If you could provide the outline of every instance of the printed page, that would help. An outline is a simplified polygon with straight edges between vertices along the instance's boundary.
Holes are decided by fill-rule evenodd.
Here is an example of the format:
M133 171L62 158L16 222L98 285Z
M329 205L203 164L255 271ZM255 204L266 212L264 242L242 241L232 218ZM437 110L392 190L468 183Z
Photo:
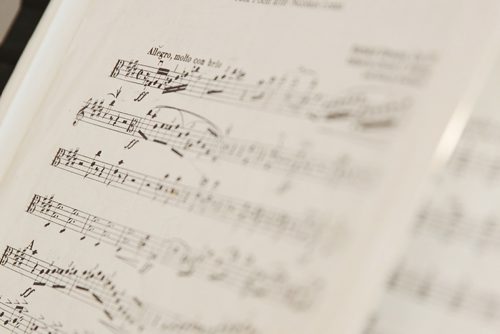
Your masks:
M45 97L34 112L28 128L9 128L20 142L0 187L0 327L14 333L290 333L355 333L372 305L377 288L400 248L416 188L424 176L435 146L453 111L471 97L488 66L499 15L498 1L433 0L404 3L393 0L367 1L78 1L82 9L78 28L51 82L39 78L39 85L49 87ZM3 141L0 152L12 152L12 147Z
M500 228L499 223L500 212L498 208L500 160L498 149L500 145L500 118L498 114L500 83L499 79L500 67L499 63L471 118L461 139L445 169L433 177L414 220L411 245L388 281L385 295L378 310L367 326L365 333L373 334L418 333L459 333L497 333L500 316L500 290L498 284L500 273L498 269Z

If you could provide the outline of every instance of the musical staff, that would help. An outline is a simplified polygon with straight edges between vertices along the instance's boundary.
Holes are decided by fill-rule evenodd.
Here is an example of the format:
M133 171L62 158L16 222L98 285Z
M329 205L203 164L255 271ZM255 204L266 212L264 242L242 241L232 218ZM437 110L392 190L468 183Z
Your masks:
M273 77L267 81L261 81L256 84L246 84L242 79L247 75L241 70L236 68L232 69L228 68L224 73L211 75L201 73L199 66L194 66L189 70L184 70L170 69L139 64L137 60L128 61L119 59L111 72L110 77L137 84L161 90L163 94L173 93L176 92L190 96L201 97L212 100L233 103L246 102L261 107L265 105L271 95L270 91L274 86L283 84L282 80L278 80Z
M93 158L82 154L77 150L68 150L60 148L53 159L51 165L76 175L156 201L208 217L230 222L254 231L289 240L295 241L307 245L317 245L321 242L329 243L324 238L329 225L327 221L319 220L311 215L299 216L281 210L219 194L197 187L190 186L182 183L182 178L179 177L171 181L169 177L159 178L124 168L121 161L115 165L98 159L100 152Z
M143 140L152 142L168 148L175 154L182 157L189 155L199 158L218 160L291 176L297 176L330 185L345 185L357 187L365 186L372 182L373 172L353 162L349 156L342 155L335 159L329 159L318 156L311 156L307 151L233 138L226 136L211 122L189 111L167 106L162 106L150 109L145 117L141 117L123 112L117 109L101 100L90 98L76 114L74 125L82 122ZM159 114L171 112L181 115L180 121L170 122L163 122L156 119ZM188 127L187 118L193 118Z
M459 176L463 178L466 176L484 180L486 185L496 185L500 177L500 156L497 149L500 144L500 122L489 119L484 119L480 117L474 117L468 123L460 140L447 166L449 173L454 176Z
M241 105L268 112L282 114L312 120L321 120L327 122L347 122L352 131L372 131L382 129L390 129L398 126L401 116L411 107L412 103L408 97L396 97L392 94L382 94L364 89L356 90L337 96L328 96L317 91L318 80L315 75L304 69L300 69L295 73L278 77L273 76L263 80L258 80L254 83L245 81L246 75L242 70L228 68L224 73L211 75L200 72L200 66L194 66L188 70L169 69L141 64L136 60L127 61L119 58L109 76L111 77L149 88L161 90L163 94L175 93L224 103ZM279 102L273 104L273 99Z
M466 322L472 325L462 332L496 333L500 322L500 292L494 285L499 276L496 266L500 249L500 217L494 199L498 197L496 186L500 169L500 156L497 149L500 144L500 122L479 112L470 119L446 167L437 175L426 199L415 216L412 243L404 258L406 264L396 268L388 282L387 295L380 309L366 328L366 334L376 334L399 333L406 330L409 321L398 321L410 317L415 321L429 322L429 327L409 331L413 333L425 331L434 333L451 332L457 323ZM407 309L399 313L394 312L400 304Z
M447 310L450 312L459 312L488 321L500 321L500 295L495 291L474 288L474 286L467 281L453 282L441 279L431 273L414 270L408 268L400 267L394 273L388 282L388 293L401 295L417 300L421 303L427 303Z
M67 332L57 325L48 323L41 318L36 317L30 314L28 310L28 304L24 299L23 301L13 300L6 298L2 299L0 296L0 327L13 334L66 334Z
M91 240L95 247L102 244L114 248L116 256L128 263L149 262L155 262L169 267L180 277L196 277L210 282L223 284L238 291L243 295L248 295L261 299L268 299L283 303L288 307L297 311L304 311L311 307L321 292L321 283L317 278L310 283L294 283L289 272L283 269L267 270L260 268L254 256L242 253L239 249L234 247L222 252L209 248L197 249L184 240L177 238L162 238L128 227L71 207L56 201L51 197L35 195L27 208L27 212L42 219L46 222L43 226L56 225L59 233L70 231L76 232L80 236L80 240Z
M475 215L467 211L467 206L456 199L446 205L426 204L419 212L415 226L415 232L420 235L446 242L457 242L464 246L468 245L479 250L488 250L496 252L500 251L500 218L496 213L486 214L483 212Z
M30 280L35 288L50 288L102 311L107 322L122 330L132 329L139 332L167 328L186 328L185 333L255 334L256 330L251 326L246 324L228 323L223 325L207 326L195 321L187 321L177 314L170 311L158 310L154 307L133 296L127 294L126 290L120 289L114 282L111 276L106 274L97 267L91 269L81 270L72 265L64 268L54 265L52 261L47 261L35 256L38 252L32 248L17 249L7 245L0 260L0 266L10 270Z

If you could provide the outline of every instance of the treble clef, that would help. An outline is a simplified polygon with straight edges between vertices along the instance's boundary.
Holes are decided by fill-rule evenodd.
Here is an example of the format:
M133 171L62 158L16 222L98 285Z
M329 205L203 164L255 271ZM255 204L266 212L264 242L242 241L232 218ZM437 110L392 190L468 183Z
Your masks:
M73 122L73 126L76 126L78 122L84 118L85 116L85 111L88 107L92 101L92 98L87 101L86 102L84 106L78 111L75 117L75 121Z

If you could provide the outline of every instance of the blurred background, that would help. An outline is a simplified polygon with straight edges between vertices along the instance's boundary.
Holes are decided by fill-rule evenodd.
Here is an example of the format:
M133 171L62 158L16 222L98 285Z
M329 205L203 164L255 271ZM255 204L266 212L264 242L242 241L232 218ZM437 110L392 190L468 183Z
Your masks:
M0 95L14 69L16 64L45 10L50 0L0 0Z

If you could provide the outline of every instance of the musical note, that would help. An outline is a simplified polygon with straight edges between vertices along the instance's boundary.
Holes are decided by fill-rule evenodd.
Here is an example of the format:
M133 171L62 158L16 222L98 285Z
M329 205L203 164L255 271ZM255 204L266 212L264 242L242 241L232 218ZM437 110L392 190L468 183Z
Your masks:
M434 239L447 244L454 242L464 246L468 246L472 249L484 251L498 252L500 243L500 218L498 214L484 210L483 212L476 214L467 211L467 206L461 201L456 198L441 204L433 203L428 203L422 207L418 214L414 230L417 235L422 235L430 239Z
M412 103L408 97L395 97L394 93L388 94L381 93L377 90L362 88L350 91L346 94L332 97L321 93L317 91L317 79L310 71L300 68L294 73L277 78L275 76L253 83L245 81L245 73L237 68L215 76L202 73L198 66L190 70L179 71L140 64L137 60L127 61L119 58L110 76L114 78L135 84L160 90L164 93L177 93L193 97L256 108L262 111L278 113L310 120L321 120L327 122L348 122L350 131L359 132L394 128L399 125L401 116L411 107ZM278 105L270 104L272 98L278 99ZM179 85L179 81L186 82Z
M459 312L488 321L500 321L500 297L494 292L475 289L469 286L467 282L451 282L435 276L428 272L413 270L404 266L400 266L393 274L388 282L388 293L409 296L416 299L421 303L426 303L436 305L451 313Z
M10 270L31 281L34 286L53 290L75 299L102 311L106 321L120 330L132 330L138 332L176 327L190 329L185 333L255 334L256 330L251 325L243 323L224 323L220 325L207 326L196 321L184 320L182 316L171 311L160 310L134 296L127 294L126 290L119 288L114 282L112 276L107 274L97 266L90 269L79 269L72 265L65 267L56 266L53 262L35 256L38 252L34 249L29 248L17 249L7 245L2 256L0 266Z
M494 200L499 195L497 189L499 158L498 152L500 123L496 120L497 108L497 103L490 114L484 114L484 109L470 119L450 159L441 171L434 176L433 183L429 184L428 195L421 204L415 216L412 240L402 264L395 268L388 282L387 291L380 308L366 328L366 334L381 334L398 333L407 329L412 323L426 323L426 328L416 326L410 333L424 332L435 333L456 331L455 323L467 323L471 325L457 331L461 333L496 333L500 319L500 295L496 283L499 277L496 265L500 248L500 216ZM402 323L397 319L406 319Z
M74 125L81 122L161 145L169 147L171 151L180 157L188 155L198 158L202 158L233 163L270 172L284 174L318 182L325 185L363 187L368 186L373 181L374 171L355 162L348 156L342 155L334 159L308 154L302 150L293 148L266 144L253 141L238 139L222 135L215 124L189 111L167 106L162 106L149 110L144 118L126 113L110 107L104 106L102 100L89 99L84 106L76 115ZM163 122L157 119L157 115L169 113L180 114L182 122Z
M113 164L97 159L102 152L98 152L94 158L82 154L77 150L68 150L60 148L54 158L51 165L60 169L82 177L87 180L91 180L169 205L208 217L233 223L264 234L297 242L307 246L328 243L329 239L323 240L326 233L334 224L324 220L320 220L309 214L301 216L264 205L234 198L182 183L180 176L176 181L165 178L159 178L121 167L121 162Z
M185 89L189 86L186 84L181 84L181 85L166 87L163 89L162 93L164 94L168 93L172 93L187 90Z
M500 122L485 118L479 117L474 117L467 125L464 131L463 136L456 148L447 166L448 174L462 177L470 177L482 180L486 187L496 185L500 176L500 155L497 151L497 148L500 144L500 138L498 134L500 130Z
M136 264L140 260L157 263L170 267L180 277L197 277L213 283L225 285L235 289L241 294L279 302L296 311L303 311L309 308L320 295L322 283L319 279L312 279L310 283L295 283L289 271L283 269L275 270L265 270L259 267L257 259L251 254L244 254L236 247L231 247L225 251L219 252L209 247L197 249L184 240L177 238L161 238L82 211L56 201L51 197L35 195L27 208L27 212L42 219L47 223L43 226L55 225L61 227L56 230L61 234L67 230L75 232L80 235L80 240L93 240L94 245L104 244L113 247L117 257ZM252 287L258 283L261 287L258 295Z
M28 302L25 300L21 301L13 300L9 298L0 297L0 327L13 334L31 334L35 333L44 334L64 334L69 333L59 326L55 324L48 323L43 317L38 317L31 315L28 309Z

